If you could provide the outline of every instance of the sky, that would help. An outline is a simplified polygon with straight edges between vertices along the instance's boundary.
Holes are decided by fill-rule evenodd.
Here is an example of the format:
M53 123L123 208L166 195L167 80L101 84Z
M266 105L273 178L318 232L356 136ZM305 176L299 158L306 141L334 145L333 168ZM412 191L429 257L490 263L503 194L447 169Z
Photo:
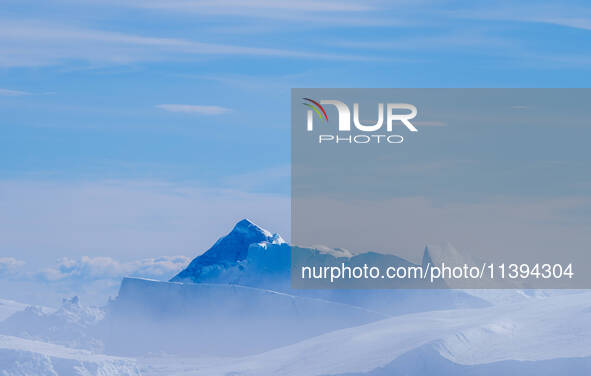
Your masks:
M3 1L0 10L0 125L4 137L0 138L0 293L16 299L31 291L31 284L49 284L54 281L78 283L80 275L96 275L97 283L107 284L122 275L131 274L150 263L158 265L150 277L168 279L186 259L201 253L244 216L289 239L290 93L291 87L589 87L591 79L591 9L584 1L520 3L505 1L277 1L105 0ZM114 263L115 275L104 272L105 264Z

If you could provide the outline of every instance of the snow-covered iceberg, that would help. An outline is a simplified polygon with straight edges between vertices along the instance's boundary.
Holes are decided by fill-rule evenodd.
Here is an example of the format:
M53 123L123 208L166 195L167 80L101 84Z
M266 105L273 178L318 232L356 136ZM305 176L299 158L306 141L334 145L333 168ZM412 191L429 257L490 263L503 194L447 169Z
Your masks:
M106 319L100 324L107 351L119 354L142 354L150 352L163 352L179 354L201 355L205 354L230 355L252 354L292 343L335 330L364 324L386 318L388 315L353 306L317 299L295 296L263 289L234 285L212 284L183 284L132 278L125 278L122 283L118 297L109 305Z
M195 258L188 266L174 277L170 282L226 284L246 286L271 290L297 296L316 298L360 307L387 314L397 314L429 310L474 307L482 307L487 305L486 301L461 291L447 290L436 291L432 290L415 291L400 289L379 290L375 289L291 289L291 264L294 259L299 263L329 265L344 261L354 264L413 266L414 264L395 255L369 252L355 254L346 250L329 248L321 246L311 248L289 245L280 236L262 228L245 218L236 224L230 233L218 240L211 248Z

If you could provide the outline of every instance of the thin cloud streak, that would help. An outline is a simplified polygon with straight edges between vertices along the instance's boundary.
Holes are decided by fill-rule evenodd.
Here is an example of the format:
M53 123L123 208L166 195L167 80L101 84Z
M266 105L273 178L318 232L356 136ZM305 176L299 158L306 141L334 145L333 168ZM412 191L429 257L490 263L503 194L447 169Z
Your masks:
M498 4L494 9L490 8L486 8L446 12L445 13L453 17L466 19L500 21L507 21L527 23L538 23L554 25L584 30L591 30L591 14L588 9L571 7L556 7L555 5L541 4L535 7L529 5L516 7L514 3L505 4L505 6Z
M269 10L319 12L357 12L370 11L376 9L365 1L300 1L296 2L289 0L276 0L272 1L262 0L236 0L214 1L199 1L183 0L181 1L130 1L125 4L137 7L159 9L164 9L180 11L189 11L209 13L226 14L240 10Z
M342 60L379 60L371 57L342 54L321 53L295 50L211 43L185 39L144 36L116 32L88 29L70 28L44 23L14 22L3 20L0 24L0 49L4 52L0 56L0 67L55 65L65 61L84 61L93 63L122 64L147 61L165 61L184 60L188 57L230 55L303 59Z
M198 105L176 104L160 104L155 107L169 112L180 113L191 113L195 114L216 115L224 114L232 111L230 109L219 106L211 105Z
M30 95L31 93L23 91L6 89L0 88L0 96L23 96Z

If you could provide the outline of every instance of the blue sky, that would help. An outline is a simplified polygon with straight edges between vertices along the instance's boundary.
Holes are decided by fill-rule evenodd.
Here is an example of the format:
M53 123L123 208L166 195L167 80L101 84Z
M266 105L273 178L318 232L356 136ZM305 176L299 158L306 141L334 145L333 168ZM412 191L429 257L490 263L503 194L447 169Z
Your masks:
M215 186L225 183L225 177L289 165L289 130L288 89L294 87L587 87L590 57L586 47L591 41L591 21L584 3L516 7L504 2L385 2L359 1L337 2L239 1L229 2L177 1L58 1L48 2L4 1L0 17L0 68L2 124L8 131L10 141L2 145L0 171L3 177L49 177L59 179L146 178L198 182ZM229 110L218 114L172 112L156 106L164 104L215 106ZM287 193L287 181L259 190Z
M289 93L290 87L590 87L591 8L583 1L520 3L504 1L245 1L136 0L122 1L76 0L47 1L3 0L0 12L0 138L0 255L32 265L48 266L61 256L77 259L85 255L129 259L167 255L191 255L207 247L243 215L289 237Z

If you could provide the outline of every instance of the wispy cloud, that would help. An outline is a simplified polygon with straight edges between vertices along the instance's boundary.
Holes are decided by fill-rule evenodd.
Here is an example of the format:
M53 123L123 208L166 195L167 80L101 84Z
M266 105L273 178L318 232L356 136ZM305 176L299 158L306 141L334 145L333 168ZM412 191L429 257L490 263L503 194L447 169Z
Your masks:
M558 5L552 2L536 2L536 4L508 2L496 2L493 6L477 7L473 9L458 10L444 13L457 17L462 18L498 21L508 21L532 23L542 23L555 25L584 30L591 30L591 13L587 7L568 6Z
M0 88L0 96L21 96L30 95L31 93L25 91L13 90Z
M550 15L539 15L541 16L536 16L524 18L519 20L531 22L545 23L550 24L572 28L586 30L591 30L591 17L569 16L563 16L565 17Z
M54 282L68 280L81 280L90 281L106 279L113 279L118 280L123 277L130 276L167 280L187 265L190 260L187 256L178 255L174 256L166 256L139 259L130 261L120 261L110 257L94 257L84 256L78 259L66 257L58 259L55 266L39 270L23 268L26 262L9 256L0 258L0 278L11 278L21 280L41 280L47 282Z
M17 22L0 20L0 67L53 65L68 61L83 61L96 64L122 64L149 61L166 61L185 60L190 57L235 55L304 59L351 60L371 60L371 57L277 48L255 47L232 44L210 43L189 39L157 37L91 29L71 28L53 24L30 22Z
M231 110L227 108L219 106L211 105L198 105L176 104L160 104L155 107L169 112L182 113L204 114L207 115L218 115L230 112Z
M510 39L491 36L486 34L481 30L470 30L470 33L462 32L458 32L442 33L438 31L437 34L432 35L414 36L407 36L387 39L377 38L371 41L351 38L347 40L335 40L329 43L333 45L350 48L369 50L423 50L427 49L432 50L437 49L462 48L479 49L502 48L515 47L516 43Z
M333 25L338 24L352 26L379 26L391 26L395 24L408 23L408 19L401 17L383 17L377 12L385 10L383 2L371 0L344 0L340 1L324 0L313 1L309 0L300 1L282 0L236 0L214 1L192 0L173 0L169 1L151 0L132 0L124 2L114 1L107 2L111 6L134 8L150 11L165 12L172 14L193 15L201 15L211 17L238 17L242 20L249 18L253 19L260 18L269 20L295 22L305 21L307 26L316 25ZM101 1L100 4L104 5L106 1ZM99 3L95 0L89 2Z
M271 10L294 11L321 12L357 12L375 10L370 1L357 1L353 0L335 1L306 1L276 0L272 1L264 0L236 0L214 1L191 0L169 1L152 0L142 1L133 0L125 3L128 5L147 8L202 12L206 13L227 14L244 10Z
M59 259L56 267L48 268L37 274L42 279L48 281L77 280L84 280L119 279L125 276L132 276L167 280L184 267L190 261L188 257L184 256L164 256L156 258L148 258L126 262L121 262L110 257L92 257L84 256L79 259L64 258Z
M24 261L16 259L12 257L0 257L0 277L6 278L15 275L20 268L25 265Z

